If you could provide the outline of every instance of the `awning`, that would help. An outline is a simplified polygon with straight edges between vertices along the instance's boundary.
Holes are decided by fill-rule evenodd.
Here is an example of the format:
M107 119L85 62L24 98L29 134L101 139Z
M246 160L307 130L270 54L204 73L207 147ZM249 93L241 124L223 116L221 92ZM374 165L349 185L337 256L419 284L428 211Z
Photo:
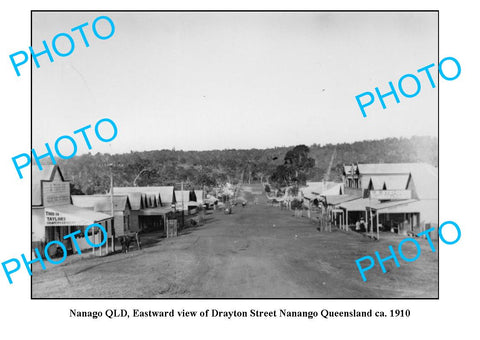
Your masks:
M375 210L383 210L397 206L407 205L411 203L418 201L413 199L408 199L406 200L400 200L383 202L369 205L368 207Z
M198 202L194 201L187 201L189 202L184 202L184 204L182 205L181 201L176 203L176 208L177 210L181 210L182 208L183 207L183 209L188 209L190 207L195 207L195 208L200 206L203 205Z
M156 207L154 208L141 209L139 212L139 215L144 216L163 216L173 211L171 207Z
M373 207L372 208L380 213L418 213L422 211L422 207L420 205L420 201L416 200L407 200L403 201L388 202L391 204L386 205L387 202L377 206Z
M92 224L98 222L111 218L111 216L106 214L87 209L81 208L71 205L59 205L61 206L45 207L45 226L87 226Z
M328 205L338 205L338 204L354 200L361 198L360 196L350 195L326 195L326 200Z
M372 205L380 203L380 201L372 199L366 198L360 198L362 199L358 199L347 202L341 203L339 206L340 208L345 209L349 211L365 211L367 206L372 206Z

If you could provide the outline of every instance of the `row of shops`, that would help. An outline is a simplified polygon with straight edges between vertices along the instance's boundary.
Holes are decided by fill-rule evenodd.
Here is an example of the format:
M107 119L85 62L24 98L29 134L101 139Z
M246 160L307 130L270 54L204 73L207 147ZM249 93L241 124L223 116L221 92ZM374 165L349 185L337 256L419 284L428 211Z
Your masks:
M75 252L75 248L70 238L64 241L63 237L77 230L81 230L76 240L81 250L90 248L83 235L86 227L94 223L102 225L109 235L109 240L99 254L108 253L109 249L114 247L114 237L130 234L142 231L155 231L166 232L168 225L183 224L185 216L195 214L198 208L203 202L204 190L174 190L174 186L140 187L113 187L113 193L101 195L70 195L70 181L65 179L58 165L48 165L41 172L36 168L32 168L32 244L33 248L43 249L48 242L55 240L61 240L69 251ZM102 236L92 227L90 238L91 242ZM57 251L51 247L53 253Z
M346 195L333 196L325 195L325 199L331 219L336 225L345 230L356 230L360 228L364 231L378 236L380 231L390 231L402 234L416 234L432 227L438 227L438 169L428 164L422 163L401 163L397 164L356 164L344 167L343 180Z
M308 217L317 218L321 221L334 224L341 229L363 231L378 237L381 230L403 234L416 234L432 227L438 227L438 169L428 164L422 163L386 163L382 164L360 164L344 165L342 183L328 182L307 182L306 187L300 189L297 199L302 199L304 207L307 211Z

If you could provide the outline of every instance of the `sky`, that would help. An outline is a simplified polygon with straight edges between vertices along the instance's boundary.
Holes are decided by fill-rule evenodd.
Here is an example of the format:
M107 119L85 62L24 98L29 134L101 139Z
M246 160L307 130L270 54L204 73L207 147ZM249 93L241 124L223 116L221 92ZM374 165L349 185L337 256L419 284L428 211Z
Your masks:
M70 56L62 57L53 54L55 61L51 64L46 55L39 56L40 68L32 68L32 121L33 147L44 151L44 143L54 144L56 139L63 135L74 136L78 143L78 154L89 152L81 136L72 132L103 118L111 118L118 127L118 136L108 144L96 139L92 128L89 132L93 152L118 153L160 149L195 150L263 148L279 146L322 144L418 135L438 136L438 87L432 89L425 75L416 72L422 67L435 63L432 73L437 85L438 37L438 18L436 12L255 12L34 12L33 17L32 47L36 51L42 50L42 39L50 46L56 33L70 32L76 47ZM377 98L374 104L366 108L367 118L363 117L354 96L378 87L386 94L389 80L397 86L400 77L408 73L418 75L422 86L419 94L413 98L400 97L400 104L391 96L385 98L387 109L382 109ZM115 34L107 40L96 39L91 29L94 19L102 15L110 17L115 25ZM86 48L78 32L71 34L70 29L86 22L88 26L84 30L90 46ZM110 32L106 21L99 21L97 28L102 35ZM66 39L61 38L57 40L57 48L63 52L69 49ZM68 155L69 142L65 140L59 145L63 153ZM405 89L413 92L411 85L405 82Z

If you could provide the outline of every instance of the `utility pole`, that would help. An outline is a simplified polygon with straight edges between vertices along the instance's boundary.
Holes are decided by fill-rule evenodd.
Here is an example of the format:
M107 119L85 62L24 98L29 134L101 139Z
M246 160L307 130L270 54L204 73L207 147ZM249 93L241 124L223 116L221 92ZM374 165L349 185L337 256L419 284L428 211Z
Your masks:
M113 184L113 173L112 169L113 167L113 163L109 164L110 172L110 193L111 213L112 218L111 229L112 249L113 252L115 252L115 240L114 221L114 202L113 197L114 193ZM107 243L107 255L108 253L108 241Z
M181 183L181 194L182 198L181 196L182 200L182 212L184 209L184 191L183 180Z
M183 229L185 225L185 221L183 220L185 220L184 205L184 190L183 181L181 181L181 191L182 207L182 229Z

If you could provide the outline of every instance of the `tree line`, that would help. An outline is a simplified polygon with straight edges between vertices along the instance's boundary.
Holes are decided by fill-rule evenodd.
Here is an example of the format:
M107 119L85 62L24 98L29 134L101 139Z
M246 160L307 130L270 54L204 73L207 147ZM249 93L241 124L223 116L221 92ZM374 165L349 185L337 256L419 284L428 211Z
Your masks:
M426 162L438 167L438 139L433 137L413 137L409 138L390 138L378 140L369 140L351 143L284 147L262 149L193 151L169 150L160 150L115 154L101 153L80 155L68 160L60 160L59 164L65 177L71 181L74 193L94 194L107 192L110 184L110 171L112 171L115 186L141 186L178 185L183 181L185 188L211 187L227 182L264 182L268 179L274 182L287 184L293 181L303 182L307 180L322 181L331 163L330 180L340 180L342 171L342 165L357 162L363 163Z

